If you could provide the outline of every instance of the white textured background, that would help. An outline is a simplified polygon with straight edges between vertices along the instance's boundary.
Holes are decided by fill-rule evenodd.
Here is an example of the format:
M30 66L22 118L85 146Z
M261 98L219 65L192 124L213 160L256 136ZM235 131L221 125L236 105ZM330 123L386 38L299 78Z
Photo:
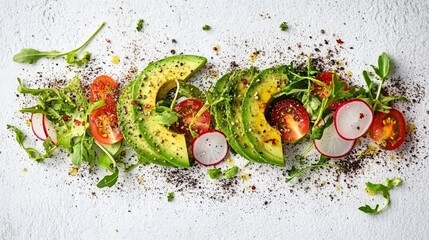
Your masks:
M429 2L425 0L415 1L316 1L249 1L98 1L33 1L1 0L0 5L0 104L0 239L429 239L429 212L427 179L429 168L425 147L428 143L426 126L428 115L427 85L429 41ZM175 201L167 203L165 196L168 191L176 191L174 186L165 182L156 168L142 169L121 176L117 187L110 189L97 189L95 176L102 176L103 171L74 177L68 175L69 159L61 154L43 164L32 163L17 145L5 125L11 122L25 129L25 118L17 110L29 101L16 96L16 77L22 77L28 84L41 86L53 79L64 79L76 70L66 68L63 60L44 60L33 66L13 63L12 55L25 46L43 49L69 49L83 41L104 20L108 25L88 48L94 55L98 70L86 69L79 74L90 78L102 72L123 80L131 66L141 70L149 62L170 54L170 50L204 55L220 74L226 73L230 61L236 61L242 67L250 66L249 57L254 49L263 50L266 54L259 57L255 65L262 68L277 63L288 63L293 57L289 52L279 53L291 45L297 54L297 44L302 44L305 54L313 52L313 45L328 38L332 46L337 37L346 42L337 57L348 62L346 69L353 72L353 80L362 82L360 72L371 64L382 51L387 51L392 57L396 67L393 75L400 76L410 86L407 97L419 93L419 100L401 105L408 119L417 126L417 133L407 139L402 156L386 163L383 167L369 164L353 181L357 187L348 188L340 183L328 186L304 188L297 183L292 187L284 183L283 171L268 166L248 169L254 175L250 181L256 185L256 191L235 194L228 200L211 200L197 189L177 192ZM367 181L379 182L392 176L402 177L405 181L403 186L392 191L393 205L384 213L378 216L368 216L358 211L357 207L366 203L374 204L382 199L366 196L363 185ZM139 18L145 18L144 32L139 34L134 29ZM291 28L286 32L278 31L278 25L285 20ZM122 62L117 65L110 64L112 54L120 55ZM216 184L204 178L212 194L216 194ZM212 31L206 32L200 29L205 24L212 25ZM216 45L222 47L219 55L214 54L212 48ZM140 175L147 180L140 185L137 180ZM202 70L201 81L208 75L207 70ZM241 183L236 189L244 188L249 183ZM177 44L170 43L172 38L177 39ZM323 170L312 174L327 174ZM321 28L326 31L326 36L320 33ZM36 143L30 139L27 144ZM413 163L406 165L412 159Z

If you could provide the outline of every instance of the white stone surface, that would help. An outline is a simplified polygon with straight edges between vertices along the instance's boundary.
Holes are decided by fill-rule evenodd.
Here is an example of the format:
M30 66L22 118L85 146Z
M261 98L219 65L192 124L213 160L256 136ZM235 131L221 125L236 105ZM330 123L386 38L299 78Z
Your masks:
M345 48L338 55L349 63L346 68L354 73L354 81L361 81L360 72L376 61L376 57L384 50L391 55L396 66L394 74L413 84L420 83L422 94L428 96L427 84L429 41L429 2L425 0L413 1L308 1L304 0L288 1L153 1L41 1L1 0L0 5L0 85L1 93L0 136L0 239L427 239L429 235L429 194L426 178L429 174L429 164L425 158L428 154L425 149L415 156L405 154L402 159L387 160L386 166L369 165L354 181L358 187L350 189L339 183L334 186L312 187L307 192L296 182L294 187L284 184L283 170L267 166L259 168L252 166L249 170L253 175L249 183L242 183L238 189L254 183L257 188L255 192L239 193L224 201L210 200L194 190L179 192L159 174L151 175L152 168L143 168L120 177L119 188L97 190L95 176L102 176L104 171L98 170L94 175L83 172L81 177L68 176L69 158L60 154L42 164L31 162L17 145L6 125L11 123L26 129L25 120L17 110L27 104L23 97L16 97L17 76L32 84L41 86L58 77L64 79L77 69L67 70L63 60L43 60L34 65L16 64L11 57L24 46L42 49L68 49L80 43L104 20L108 25L88 48L94 55L101 70L92 73L87 68L81 75L91 77L102 72L123 80L131 66L137 66L140 71L151 61L170 55L170 50L205 55L221 74L227 71L230 61L236 61L242 67L250 66L249 57L253 49L264 50L265 55L259 57L255 65L262 68L278 63L287 63L294 57L285 48L301 43L306 54L312 52L313 45L326 38L333 42L335 34L344 41ZM369 216L357 211L358 206L383 200L366 196L363 185L367 181L379 182L394 176L403 177L405 184L392 192L392 206L380 216ZM427 124L428 98L424 97L420 103L405 103L411 110L406 112L407 118L418 127L415 136L403 148L423 148L428 145ZM139 18L145 18L144 32L140 33L133 30ZM169 204L166 200L167 191L176 191L176 199ZM277 29L282 21L289 23L290 29L284 33ZM117 65L110 64L112 54L120 55L122 62ZM405 162L412 158L419 163L405 168ZM207 32L200 30L204 24L212 25L212 30ZM218 56L212 49L216 45L222 47ZM215 190L214 184L206 179L207 188ZM207 70L202 71L199 82L208 76ZM137 180L141 175L147 180L142 186ZM321 174L327 171L320 170L309 174ZM337 195L332 202L329 196L331 193ZM175 45L171 43L172 37L179 42ZM321 28L327 32L324 36L320 33ZM27 144L37 143L29 138ZM277 49L286 53L279 56ZM111 39L111 44L106 43L105 38Z

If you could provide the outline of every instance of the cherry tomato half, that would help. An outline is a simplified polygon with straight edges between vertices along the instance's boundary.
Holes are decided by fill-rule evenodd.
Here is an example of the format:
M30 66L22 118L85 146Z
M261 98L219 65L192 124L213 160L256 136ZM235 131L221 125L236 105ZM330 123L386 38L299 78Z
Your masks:
M112 144L121 141L123 137L119 130L118 123L118 119L116 113L116 107L109 104L94 110L90 115L89 121L90 125L90 130L91 134L94 138L96 140L101 143L106 144Z
M98 101L102 99L108 99L110 98L115 99L115 98L117 94L117 85L115 81L110 77L105 75L101 75L96 78L92 83L90 87L90 95L89 93L90 102L94 102Z
M309 115L306 110L300 102L296 100L290 99L282 99L274 102L269 109L267 117L269 123L280 131L283 141L289 143L293 143L297 141L303 137L309 132L310 126L310 119Z
M328 97L329 91L324 87L318 84L313 84L312 87L312 94L322 100L323 99ZM321 72L316 78L324 83L329 86L332 86L332 80L334 76L335 75L331 72ZM328 108L329 110L334 111L336 110L341 103L342 102L335 101L337 102L333 102ZM345 85L344 90L348 90L348 85Z
M197 99L186 99L176 105L174 109L180 116L179 121L172 125L172 129L180 133L188 133L189 124L194 121L192 128L192 130L199 134L208 130L210 126L211 121L211 117L209 112L207 109L195 122L194 119L199 110L203 107L204 103Z
M402 113L395 109L391 109L388 113L376 112L372 125L370 127L369 132L372 139L381 147L387 150L393 150L398 148L402 145L405 140L406 134L406 123Z

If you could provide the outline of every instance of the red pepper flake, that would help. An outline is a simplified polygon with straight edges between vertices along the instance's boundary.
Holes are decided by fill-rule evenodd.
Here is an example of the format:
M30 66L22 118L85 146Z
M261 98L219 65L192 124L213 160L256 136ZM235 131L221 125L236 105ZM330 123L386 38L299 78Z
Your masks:
M111 40L107 38L106 39L105 38L106 42L110 44L111 42Z
M336 42L339 44L343 44L344 43L341 39L337 39Z
M145 109L150 109L152 107L151 104L145 104Z
M247 80L248 79L242 79L241 81L245 87L246 86L249 84Z
M76 126L80 126L83 125L83 122L80 121L76 119L75 118L74 123Z
M254 192L256 190L256 186L254 185L252 185L251 188Z
M362 113L360 113L359 118L362 119L366 116Z
M63 118L64 121L69 121L70 120L70 116L66 115L64 115Z
M138 104L138 101L137 100L133 100L132 99L131 104L134 105Z

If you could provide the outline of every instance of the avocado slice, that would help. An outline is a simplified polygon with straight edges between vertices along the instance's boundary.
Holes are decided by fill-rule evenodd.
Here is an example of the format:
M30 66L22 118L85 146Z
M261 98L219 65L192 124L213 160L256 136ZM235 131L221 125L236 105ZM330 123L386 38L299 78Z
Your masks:
M137 80L143 76L140 74L137 79L127 84L123 89L118 99L117 109L117 113L119 122L119 127L122 134L127 145L131 147L136 152L140 162L144 163L148 162L164 166L172 166L171 164L160 157L150 148L148 143L145 140L139 130L135 120L132 113L133 111L133 105L135 101L132 97L132 93L134 85Z
M245 133L245 129L242 120L242 102L249 85L253 78L258 72L254 67L240 71L234 72L229 79L226 88L225 96L228 100L225 101L226 118L227 120L229 129L232 134L230 144L233 149L248 160L260 163L266 163L264 159L260 156L253 146L249 139Z
M286 74L287 66L282 65L263 70L254 77L247 90L243 99L242 110L242 119L245 132L246 135L259 155L263 159L268 163L276 165L284 166L284 157L280 133L268 123L265 117L265 110L275 94L281 91L289 80Z
M231 146L235 143L232 132L230 131L229 124L227 120L225 104L226 99L224 99L219 102L210 108L211 112L214 117L216 124L216 128L220 131L224 133L228 142ZM224 97L225 88L227 83L230 79L231 73L227 73L218 80L215 85L212 91L214 101L218 101ZM233 147L234 151L236 149Z
M132 96L139 104L134 104L132 113L137 124L140 133L148 144L151 150L156 153L166 161L177 167L190 167L186 142L184 135L173 132L165 126L158 123L155 119L156 114L155 109L157 98L176 86L176 81L186 81L207 62L207 58L191 55L178 55L176 56L168 57L159 61L150 64L143 70L141 78L136 81L133 89Z

